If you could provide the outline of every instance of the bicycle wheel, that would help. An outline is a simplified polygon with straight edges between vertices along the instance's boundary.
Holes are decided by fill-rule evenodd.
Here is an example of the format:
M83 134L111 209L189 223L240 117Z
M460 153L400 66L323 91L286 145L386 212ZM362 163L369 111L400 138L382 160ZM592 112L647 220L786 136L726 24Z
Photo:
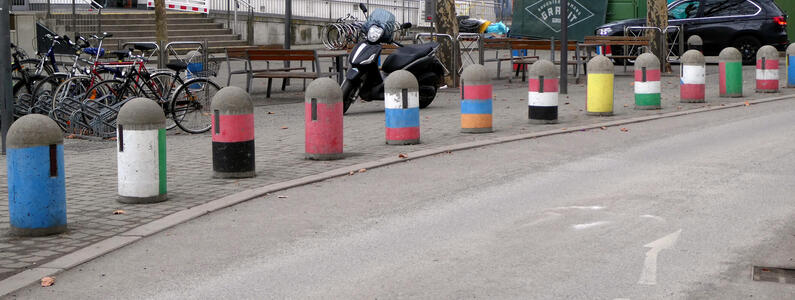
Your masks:
M190 133L202 133L208 131L212 125L212 118L210 102L213 96L220 90L219 86L210 80L205 78L196 78L187 81L179 87L171 101L170 106L172 117L176 124L183 130Z
M52 108L53 94L59 85L69 78L69 75L61 73L57 73L46 77L42 80L38 82L33 90L32 97L34 103L33 107L34 113L49 114Z
M169 116L168 112L170 101L179 84L175 79L174 75L170 73L155 73L150 76L151 87L155 89L150 92L155 95L145 95L148 97L153 97L152 99L157 101L163 106L166 113L166 129L171 130L177 126L172 117Z
M91 81L90 77L80 76L68 79L58 86L52 96L52 107L49 116L65 131L74 126L72 122L71 117L76 111L80 110L81 101L90 85Z

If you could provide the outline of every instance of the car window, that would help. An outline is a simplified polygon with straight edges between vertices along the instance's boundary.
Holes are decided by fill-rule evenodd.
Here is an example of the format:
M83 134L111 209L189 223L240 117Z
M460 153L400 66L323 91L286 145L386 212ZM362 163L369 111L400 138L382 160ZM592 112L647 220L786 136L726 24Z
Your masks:
M694 0L690 1L686 1L679 4L669 9L669 19L681 19L692 18L696 17L700 3L698 0Z
M757 6L746 0L703 0L704 4L703 15L705 17L715 17L732 16L751 15L755 14L760 10Z

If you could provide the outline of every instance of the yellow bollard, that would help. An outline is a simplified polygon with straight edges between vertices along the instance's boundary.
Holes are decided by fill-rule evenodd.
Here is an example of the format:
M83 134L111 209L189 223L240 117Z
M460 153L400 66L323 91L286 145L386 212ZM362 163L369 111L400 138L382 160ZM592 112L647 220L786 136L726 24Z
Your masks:
M609 116L613 115L614 90L614 65L608 58L602 55L598 55L590 60L587 65L588 76L587 77L587 91L586 110L588 115L603 116Z

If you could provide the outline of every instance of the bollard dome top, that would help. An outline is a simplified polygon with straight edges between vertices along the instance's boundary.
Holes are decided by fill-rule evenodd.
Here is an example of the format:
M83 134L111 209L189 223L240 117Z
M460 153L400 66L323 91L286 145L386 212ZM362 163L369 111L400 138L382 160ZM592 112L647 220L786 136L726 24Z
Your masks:
M385 88L390 89L418 89L418 84L417 80L414 75L407 71L403 70L399 70L390 74L386 79Z
M635 62L635 70L641 69L644 67L648 69L660 69L660 62L657 56L649 52L639 55Z
M770 59L777 59L779 58L779 54L778 50L774 47L769 45L765 45L758 50L757 55L757 59L763 59L761 58Z
M795 56L795 43L791 43L786 50L787 55L790 56Z
M614 66L610 59L602 55L597 55L590 60L587 64L587 69L589 73L601 73L614 74Z
M128 126L126 129L133 129L144 130L165 128L165 116L162 107L153 100L146 98L135 98L124 104L117 116L117 123L121 125Z
M696 50L687 50L683 55L681 59L682 63L686 65L697 65L702 66L705 64L705 60L704 56L700 51Z
M461 77L462 85L483 85L490 84L489 72L483 65L477 64L473 64L466 67L463 71Z
M687 39L687 45L698 46L703 46L703 41L701 37L697 35L693 35Z
M253 111L253 104L249 94L241 88L236 86L229 86L221 89L213 96L211 103L211 108L213 111L218 110L226 114L251 114Z
M529 77L534 77L534 78L542 76L550 78L559 78L559 69L553 63L548 60L540 59L534 63L533 63L529 71Z
M719 56L719 60L722 61L741 61L742 59L742 55L739 50L733 47L727 47L720 52Z
M335 80L328 78L319 78L312 81L308 86L305 93L305 100L310 102L312 98L318 99L320 102L327 103L334 103L342 101L342 93L341 89L339 85Z
M28 114L18 119L10 126L7 137L7 148L24 148L63 143L63 135L61 129L53 120L46 116L38 114Z

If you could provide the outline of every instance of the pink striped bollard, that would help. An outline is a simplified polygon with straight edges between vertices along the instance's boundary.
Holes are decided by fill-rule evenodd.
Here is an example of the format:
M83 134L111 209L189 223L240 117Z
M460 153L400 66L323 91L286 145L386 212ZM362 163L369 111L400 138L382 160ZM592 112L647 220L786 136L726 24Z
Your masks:
M319 78L311 82L307 88L305 95L305 158L313 160L328 160L339 159L343 157L343 109L342 92L340 87L335 80L328 78Z
M775 93L779 92L779 54L777 49L769 45L767 45L760 48L757 53L756 74L756 91L759 93Z

